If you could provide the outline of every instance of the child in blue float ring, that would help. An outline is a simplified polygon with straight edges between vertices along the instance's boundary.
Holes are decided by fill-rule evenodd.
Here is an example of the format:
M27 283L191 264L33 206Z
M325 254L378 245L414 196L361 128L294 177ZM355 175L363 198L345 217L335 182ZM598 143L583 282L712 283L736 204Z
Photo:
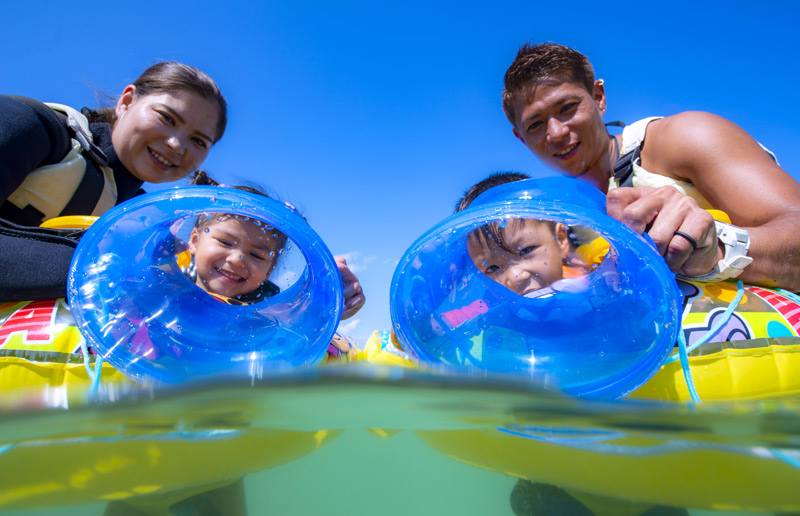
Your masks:
M279 286L268 280L289 241L285 234L260 222L247 217L235 216L224 213L208 213L198 217L192 230L187 247L192 258L191 264L183 271L191 281L204 290L230 304L248 304L266 299L280 292ZM197 171L192 184L214 186L218 184L203 171ZM268 197L262 190L253 186L231 186L236 189Z
M219 213L209 213L197 218L187 246L193 260L183 271L194 284L228 304L248 304L265 300L279 293L281 289L269 279L288 245L287 235L258 221L245 217ZM347 266L343 257L337 257L336 261L343 281L345 309L342 320L352 316L363 306L364 296L357 279ZM330 343L327 354L327 360L348 359L354 350L346 338L337 333ZM221 186L200 169L194 174L192 183L197 185ZM263 190L253 185L229 187L269 197Z
M589 267L576 256L569 235L569 230L566 225L552 221L526 218L508 219L504 224L492 222L470 232L467 238L467 250L474 265L489 278L519 295L527 297L544 297L565 289L572 291L581 284L570 279L584 277L589 271ZM493 174L469 188L457 205L456 212L464 210L482 193L497 185L528 179L527 174L502 172Z

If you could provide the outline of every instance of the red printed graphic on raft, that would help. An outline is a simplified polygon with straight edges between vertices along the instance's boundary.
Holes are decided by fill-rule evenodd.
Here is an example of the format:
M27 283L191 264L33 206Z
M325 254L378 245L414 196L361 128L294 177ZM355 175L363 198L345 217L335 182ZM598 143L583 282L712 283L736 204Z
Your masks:
M52 331L59 299L53 300L40 300L31 302L14 312L0 327L0 348L4 347L14 334L23 334L23 344L36 345L50 343L54 337Z
M763 299L776 309L786 320L793 328L796 332L800 333L800 306L789 299L780 294L757 287L751 286L746 289Z

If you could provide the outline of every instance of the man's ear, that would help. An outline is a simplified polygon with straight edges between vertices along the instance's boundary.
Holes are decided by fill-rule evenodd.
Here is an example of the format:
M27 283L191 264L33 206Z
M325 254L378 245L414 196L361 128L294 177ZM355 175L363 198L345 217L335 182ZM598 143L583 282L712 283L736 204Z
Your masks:
M606 97L604 87L604 79L597 79L594 83L593 93L592 94L593 98L599 109L602 114L605 114L607 108L606 103Z
M513 133L516 138L525 145L526 143L524 139L515 126L513 129Z

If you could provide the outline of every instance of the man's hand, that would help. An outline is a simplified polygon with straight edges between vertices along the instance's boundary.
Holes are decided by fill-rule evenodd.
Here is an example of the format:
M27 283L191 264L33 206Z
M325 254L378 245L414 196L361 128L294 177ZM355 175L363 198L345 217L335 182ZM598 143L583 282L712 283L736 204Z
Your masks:
M699 207L694 199L683 194L670 185L658 188L646 187L628 187L612 189L607 196L607 211L610 216L620 221L640 234L647 232L656 245L659 253L663 256L671 270L686 277L695 277L708 273L724 255L717 238L714 220L709 212Z

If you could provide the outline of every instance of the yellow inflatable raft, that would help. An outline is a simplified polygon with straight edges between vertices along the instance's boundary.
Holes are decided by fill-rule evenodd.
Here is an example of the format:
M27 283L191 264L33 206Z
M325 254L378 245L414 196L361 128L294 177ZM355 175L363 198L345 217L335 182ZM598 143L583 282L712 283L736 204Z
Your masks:
M571 427L570 422L548 421L548 426L509 426L476 430L416 432L420 439L436 450L462 462L531 481L527 486L535 491L537 484L547 484L561 488L595 514L642 514L655 505L714 510L794 513L800 510L800 454L796 450L760 445L738 445L721 438L671 432L669 428L625 431ZM701 401L763 400L796 397L800 392L800 302L793 294L753 286L739 287L733 283L707 284L684 283L683 333L689 348L706 340L689 353L688 362L693 383ZM692 401L686 377L676 352L654 377L628 398L682 402Z

